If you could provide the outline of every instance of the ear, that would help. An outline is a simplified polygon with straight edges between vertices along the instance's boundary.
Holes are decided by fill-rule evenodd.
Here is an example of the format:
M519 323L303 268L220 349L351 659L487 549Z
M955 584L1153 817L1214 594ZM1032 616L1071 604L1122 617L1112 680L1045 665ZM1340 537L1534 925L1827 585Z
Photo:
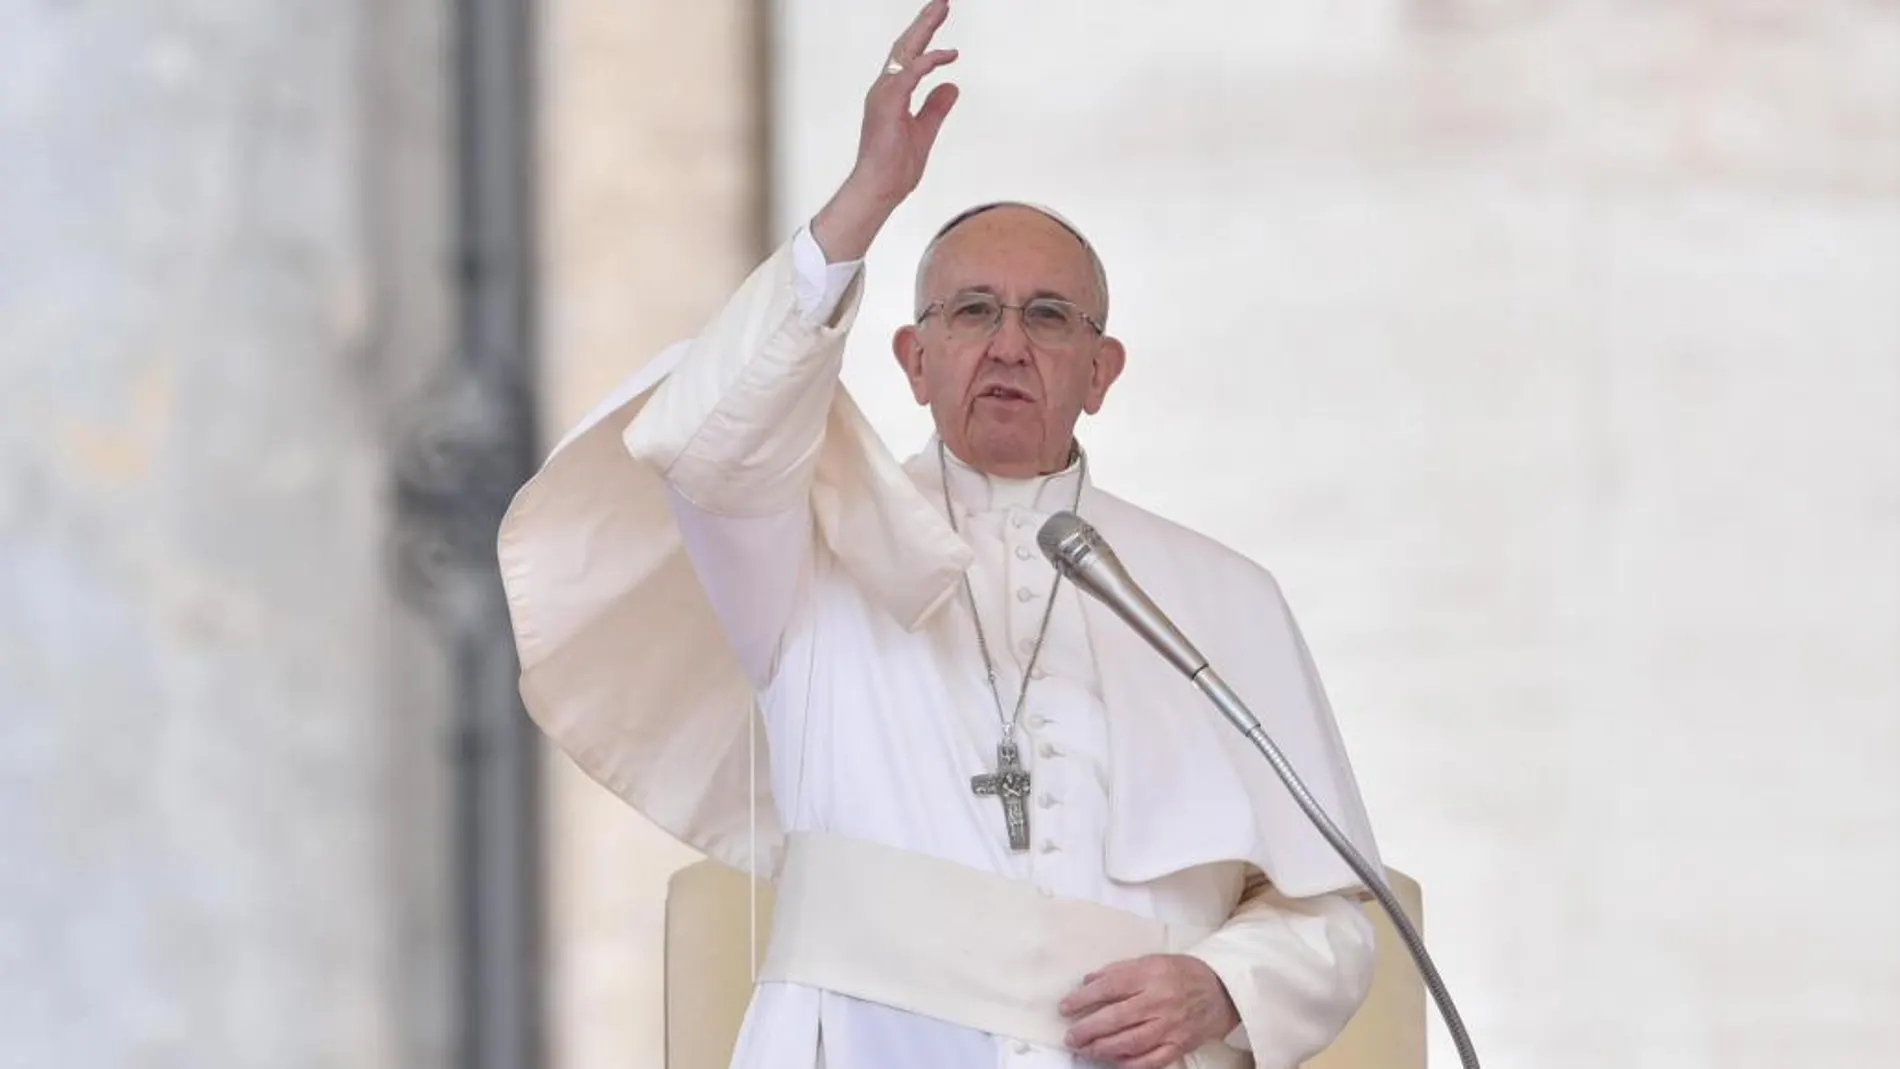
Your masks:
M1098 413L1109 389L1120 376L1125 366L1126 355L1125 348L1118 339L1104 336L1095 356L1088 390L1084 400L1083 409L1089 416Z
M908 379L915 401L920 405L928 405L928 393L924 372L924 345L918 329L915 325L907 324L897 329L892 340L893 354Z

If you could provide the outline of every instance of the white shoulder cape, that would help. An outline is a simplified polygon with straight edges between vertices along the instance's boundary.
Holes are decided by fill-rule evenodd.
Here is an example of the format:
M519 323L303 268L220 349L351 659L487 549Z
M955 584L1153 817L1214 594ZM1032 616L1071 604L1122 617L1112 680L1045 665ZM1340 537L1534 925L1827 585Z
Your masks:
M521 691L531 717L584 771L679 840L730 866L770 878L777 869L784 837L763 775L750 776L748 736L756 718L753 691L695 578L656 471L628 454L622 434L660 382L689 350L683 342L667 350L571 432L514 500L501 526L498 553L521 665ZM1291 898L1360 889L1362 884L1311 824L1262 756L1193 687L1107 609L1085 597L1087 624L1110 722L1108 874L1119 881L1143 882L1199 864L1239 860L1255 865ZM1350 764L1310 655L1279 588L1268 572L1231 549L1093 488L1080 507L1138 581L1255 713L1315 798L1375 868L1380 861ZM818 538L884 611L913 631L953 594L971 552L882 442L841 385L832 407L812 492ZM783 302L790 290L790 258L782 248L734 299Z

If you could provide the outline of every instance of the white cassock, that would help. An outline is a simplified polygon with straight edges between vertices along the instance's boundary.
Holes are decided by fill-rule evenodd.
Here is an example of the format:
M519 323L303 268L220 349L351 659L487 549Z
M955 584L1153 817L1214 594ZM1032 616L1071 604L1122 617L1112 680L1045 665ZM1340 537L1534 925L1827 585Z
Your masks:
M1240 1011L1241 1027L1186 1059L1192 1069L1291 1069L1335 1039L1369 989L1375 948L1356 877L1321 838L1256 751L1121 622L1063 582L1048 607L1054 572L1034 543L1043 520L1072 507L1101 531L1136 578L1224 673L1335 820L1375 867L1379 859L1344 749L1300 634L1269 574L1227 549L1100 491L1078 466L1041 479L998 479L947 459L954 528L947 520L935 438L906 464L888 454L838 383L845 337L858 311L860 264L828 265L804 229L760 267L698 338L672 347L573 430L512 505L499 543L530 713L582 768L682 841L728 864L781 882L773 939L732 1063L743 1069L1071 1069L1054 1004L1090 970L1141 951L1192 953L1214 968ZM1013 713L1032 652L1036 655L1015 740L1033 777L1027 852L1009 849L1000 799L972 791L972 777L994 771L1002 730L961 577L967 569L1006 715Z

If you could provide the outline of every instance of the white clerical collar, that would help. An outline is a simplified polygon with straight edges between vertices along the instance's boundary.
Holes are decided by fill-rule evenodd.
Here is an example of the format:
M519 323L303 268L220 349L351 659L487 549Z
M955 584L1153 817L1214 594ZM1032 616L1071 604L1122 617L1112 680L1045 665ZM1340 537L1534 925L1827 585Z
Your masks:
M1079 443L1074 458L1067 467L1055 473L1025 478L1011 478L986 474L968 465L948 449L944 450L952 500L967 514L978 514L1015 508L1042 514L1051 514L1074 507L1078 486L1087 486ZM932 434L919 458L928 459L931 475L936 473L939 439Z

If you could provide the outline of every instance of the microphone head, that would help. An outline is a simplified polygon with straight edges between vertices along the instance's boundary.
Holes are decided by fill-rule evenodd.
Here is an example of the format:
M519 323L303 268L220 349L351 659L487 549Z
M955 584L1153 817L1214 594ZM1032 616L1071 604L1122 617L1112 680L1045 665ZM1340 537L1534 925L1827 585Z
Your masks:
M1207 664L1205 659L1153 603L1128 574L1106 541L1092 526L1072 512L1058 512L1043 524L1036 537L1039 547L1059 573L1084 592L1103 603L1162 653L1177 669L1192 678Z
M1077 566L1092 553L1100 550L1104 545L1100 536L1091 525L1072 512L1064 511L1052 515L1040 529L1037 536L1037 543L1043 554L1060 573L1072 577Z

